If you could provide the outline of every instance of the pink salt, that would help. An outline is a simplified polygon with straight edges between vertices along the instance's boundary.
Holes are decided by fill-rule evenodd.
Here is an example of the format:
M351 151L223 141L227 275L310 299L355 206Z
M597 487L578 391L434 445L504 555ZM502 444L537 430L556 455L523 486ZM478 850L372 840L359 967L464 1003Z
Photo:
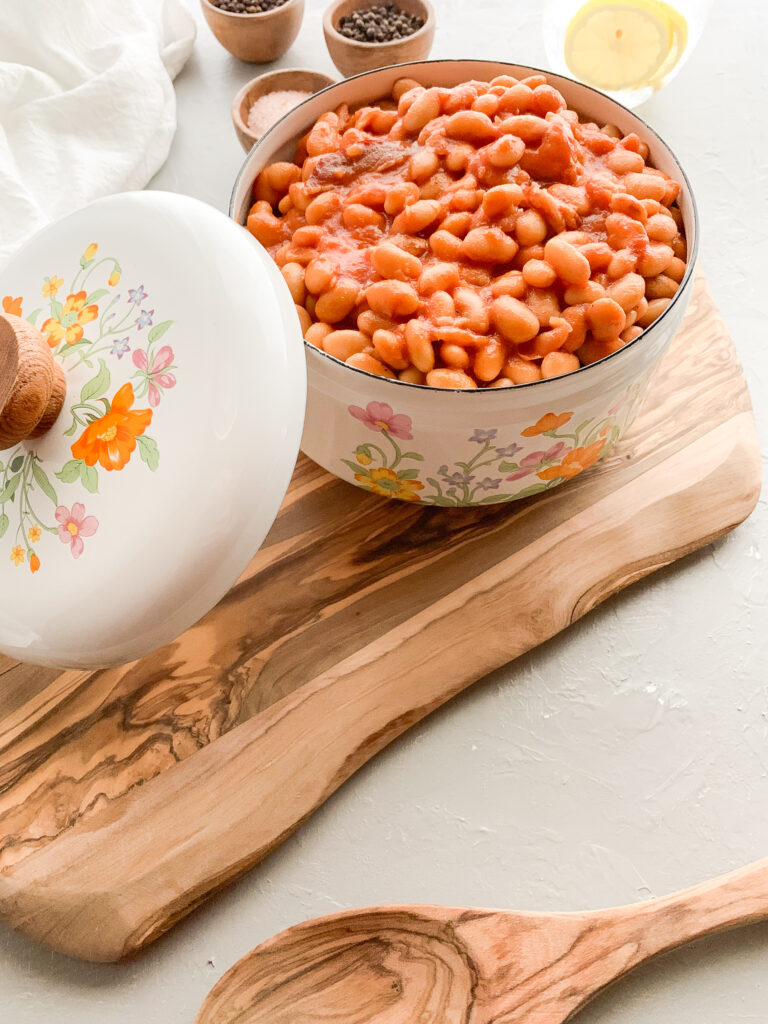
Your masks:
M310 96L310 92L295 90L278 90L266 94L255 101L249 111L247 124L249 129L255 136L259 136L291 109Z

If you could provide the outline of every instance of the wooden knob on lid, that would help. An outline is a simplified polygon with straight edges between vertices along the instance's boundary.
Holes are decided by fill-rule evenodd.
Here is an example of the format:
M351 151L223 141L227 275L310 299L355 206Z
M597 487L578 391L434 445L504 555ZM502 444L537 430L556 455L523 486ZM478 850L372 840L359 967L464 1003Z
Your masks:
M66 391L66 379L61 367L54 360L45 338L38 330L22 318L8 314L0 314L0 451L14 446L22 441L41 437L52 427L62 408Z

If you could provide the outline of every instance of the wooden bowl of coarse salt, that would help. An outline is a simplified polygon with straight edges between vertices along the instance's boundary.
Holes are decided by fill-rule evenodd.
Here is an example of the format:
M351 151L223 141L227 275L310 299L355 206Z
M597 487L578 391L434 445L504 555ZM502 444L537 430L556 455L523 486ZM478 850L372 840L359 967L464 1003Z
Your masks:
M266 130L292 108L313 94L333 84L335 80L324 74L304 69L283 69L260 75L246 83L235 96L232 107L232 120L237 136L247 153Z

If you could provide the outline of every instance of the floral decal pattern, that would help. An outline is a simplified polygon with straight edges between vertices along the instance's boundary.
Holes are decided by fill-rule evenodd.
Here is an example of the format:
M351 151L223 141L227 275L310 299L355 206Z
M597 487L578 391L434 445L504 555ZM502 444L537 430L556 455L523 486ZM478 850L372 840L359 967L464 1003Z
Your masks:
M51 475L64 486L76 486L92 495L99 494L100 472L122 471L136 455L152 473L158 471L160 456L158 444L149 433L155 409L176 383L173 349L168 344L158 345L174 321L156 319L154 308L146 309L148 294L141 284L122 295L115 291L123 275L121 266L113 256L98 257L98 243L91 243L85 248L71 283L63 296L64 279L57 275L44 278L41 290L44 303L25 317L44 334L55 357L68 372L83 366L93 371L76 395L71 393L59 419L70 418L64 435L72 437L71 458L55 471L46 470L38 453L24 444L2 454L0 461L0 540L8 535L10 542L9 558L16 568L26 564L34 575L43 565L37 547L56 536L76 560L86 551L85 541L97 533L100 521L79 501L61 504ZM6 313L23 316L24 296L5 296L1 306ZM113 381L114 376L126 377L126 368L129 380ZM139 408L146 400L150 408Z
M519 439L500 438L498 429L475 429L466 440L472 447L464 460L440 466L435 476L423 476L419 463L425 462L424 455L414 450L406 450L398 442L414 440L411 417L394 411L388 403L372 402L365 407L349 406L348 412L369 430L380 435L381 442L364 439L354 450L354 460L343 459L358 485L376 494L429 505L454 506L494 504L543 492L591 467L615 442L621 431L615 415L630 406L636 397L629 392L601 419L589 418L574 426L572 412L548 413L522 431ZM541 437L541 446L527 452L521 440ZM508 484L530 477L530 484L517 490Z

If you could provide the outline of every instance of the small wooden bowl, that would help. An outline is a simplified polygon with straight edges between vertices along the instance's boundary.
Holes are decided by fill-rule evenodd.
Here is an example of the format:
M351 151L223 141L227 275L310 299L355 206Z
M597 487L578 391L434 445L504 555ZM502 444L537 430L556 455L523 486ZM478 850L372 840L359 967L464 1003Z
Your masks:
M356 11L379 5L383 0L335 0L326 9L323 19L323 26L326 43L332 60L341 73L347 77L381 67L419 60L426 58L432 46L435 30L435 14L430 0L395 0L397 6L407 13L419 15L425 19L423 27L407 38L388 42L359 42L348 38L339 32L338 27L342 18Z
M335 83L333 79L321 73L303 69L283 69L276 71L268 72L256 77L245 84L238 92L233 101L231 114L236 135L247 153L260 138L248 128L248 115L251 107L256 100L271 92L286 90L295 90L315 93Z
M287 0L281 5L266 12L251 14L238 14L221 10L206 0L200 0L204 17L217 40L234 56L242 61L254 63L267 63L277 59L285 53L295 40L300 28L304 13L305 0Z

